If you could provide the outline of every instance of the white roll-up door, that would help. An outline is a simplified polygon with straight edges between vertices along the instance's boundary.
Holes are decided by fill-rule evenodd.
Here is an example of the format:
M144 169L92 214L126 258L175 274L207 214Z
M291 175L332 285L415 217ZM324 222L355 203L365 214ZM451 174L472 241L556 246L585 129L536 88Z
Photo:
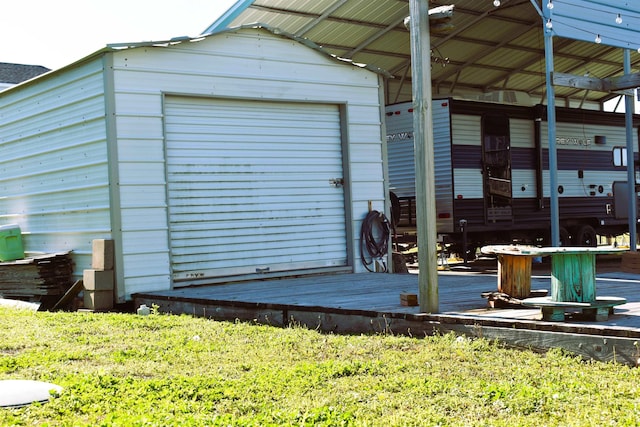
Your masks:
M168 96L165 100L167 175L173 279L176 283L216 277L341 267L347 265L346 225L344 192L341 184L343 176L342 150L339 106L333 105L196 98Z

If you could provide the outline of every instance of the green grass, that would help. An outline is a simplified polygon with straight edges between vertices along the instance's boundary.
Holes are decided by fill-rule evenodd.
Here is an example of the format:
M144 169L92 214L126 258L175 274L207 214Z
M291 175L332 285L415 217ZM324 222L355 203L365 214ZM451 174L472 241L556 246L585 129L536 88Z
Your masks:
M328 335L297 327L281 328L240 323L218 322L188 316L33 312L0 308L0 379L33 379L55 383L65 388L61 394L48 403L0 410L0 425L102 426L348 426L635 426L640 424L640 375L637 369L620 365L582 361L558 351L541 354L504 348L488 341L457 338L453 335L419 338L392 336L348 336Z

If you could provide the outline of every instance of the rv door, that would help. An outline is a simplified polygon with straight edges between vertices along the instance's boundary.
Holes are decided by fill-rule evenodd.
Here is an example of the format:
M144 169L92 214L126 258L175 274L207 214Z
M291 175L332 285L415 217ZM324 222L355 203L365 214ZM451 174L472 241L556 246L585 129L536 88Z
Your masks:
M509 118L503 114L494 114L488 113L483 116L482 123L482 151L485 209L485 220L489 223L500 221L512 221L512 192L511 169L510 141Z

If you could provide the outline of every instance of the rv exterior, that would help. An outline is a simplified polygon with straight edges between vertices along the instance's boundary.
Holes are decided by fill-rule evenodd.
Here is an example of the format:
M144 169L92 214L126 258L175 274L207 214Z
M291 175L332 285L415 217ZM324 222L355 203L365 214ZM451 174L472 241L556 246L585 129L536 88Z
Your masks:
M447 98L433 100L433 124L437 231L460 249L464 239L470 253L477 246L490 243L523 243L541 245L550 245L549 173L546 107L496 104ZM628 232L627 175L625 157L626 135L624 115L595 111L557 108L556 132L560 231L561 245L596 246L597 235L614 236ZM394 208L400 226L415 226L415 178L412 103L404 103L386 106L386 120L389 178L392 203L399 202ZM639 118L634 119L634 143L637 148Z

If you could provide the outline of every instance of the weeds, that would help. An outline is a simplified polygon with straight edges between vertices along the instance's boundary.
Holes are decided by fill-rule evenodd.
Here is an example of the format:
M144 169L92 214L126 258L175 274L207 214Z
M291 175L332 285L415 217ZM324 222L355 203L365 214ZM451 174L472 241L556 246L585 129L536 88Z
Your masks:
M544 355L505 348L482 339L461 339L452 335L415 338L386 335L338 336L296 327L280 328L239 323L217 322L195 317L154 314L150 315L28 312L0 309L0 379L18 378L44 380L64 387L60 396L45 404L36 404L18 409L0 409L0 425L102 426L269 426L438 426L555 426L638 425L640 421L639 371L620 365L583 361L557 350Z

